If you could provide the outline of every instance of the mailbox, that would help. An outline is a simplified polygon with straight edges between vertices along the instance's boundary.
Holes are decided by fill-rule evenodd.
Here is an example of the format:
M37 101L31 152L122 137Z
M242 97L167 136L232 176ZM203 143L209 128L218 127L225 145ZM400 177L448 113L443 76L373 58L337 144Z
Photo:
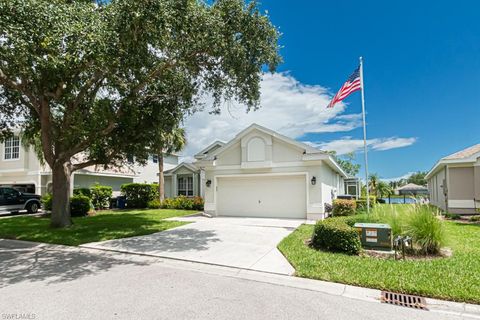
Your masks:
M356 223L353 227L357 229L361 240L362 246L367 249L392 250L392 236L391 227L387 224L365 223Z

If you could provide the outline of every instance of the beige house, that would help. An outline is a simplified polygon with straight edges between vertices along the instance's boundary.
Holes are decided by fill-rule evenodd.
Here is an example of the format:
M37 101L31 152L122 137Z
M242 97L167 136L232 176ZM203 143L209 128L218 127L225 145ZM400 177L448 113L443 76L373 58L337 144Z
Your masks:
M269 129L254 124L239 133L236 137L226 144L216 142L198 154L195 165L202 170L200 185L204 189L205 199L205 212L218 216L241 216L309 219L316 220L325 217L325 204L330 203L338 195L344 195L344 180L347 176L333 158L327 153L279 134Z
M477 213L477 209L480 208L480 144L473 146L445 157L439 160L426 176L430 197L431 203L445 211L452 213L463 214L472 214Z
M34 151L30 148L26 148L21 144L19 136L16 135L0 143L0 186L10 186L23 192L34 193L42 195L51 191L51 186L52 180L51 169L46 165L42 165ZM158 160L155 156L151 156L146 166L131 165L118 168L113 168L105 169L101 166L91 166L73 173L71 188L91 187L97 183L110 186L113 188L114 193L118 194L122 184L134 182L145 183L143 182L152 183L158 182ZM178 164L178 155L164 155L164 166L166 170L174 169Z

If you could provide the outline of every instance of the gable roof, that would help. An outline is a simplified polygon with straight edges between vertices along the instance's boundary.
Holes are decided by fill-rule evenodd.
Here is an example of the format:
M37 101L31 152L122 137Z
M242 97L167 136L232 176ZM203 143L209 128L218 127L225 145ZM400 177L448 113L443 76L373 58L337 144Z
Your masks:
M292 145L299 149L303 150L305 156L312 160L325 160L328 165L344 177L349 177L329 153L315 148L310 145L301 142L278 133L272 130L254 123L248 127L240 132L231 140L218 149L212 153L197 160L215 160L217 156L221 154L240 140L245 136L251 132L257 130L272 136L273 137L288 144ZM213 144L206 148L207 150Z
M241 139L243 137L253 131L257 130L265 133L273 137L304 150L306 154L314 154L316 153L327 154L326 152L317 149L309 145L280 134L272 130L259 125L254 123L248 127L240 132L231 140L209 156L207 159L213 159L214 157L219 155Z
M480 153L480 143L476 145L472 146L442 158L442 160L455 160L468 158Z
M212 149L218 146L221 147L223 147L226 143L222 141L218 140L216 140L208 146L200 151L196 154L194 156L195 159L201 159L205 158Z
M185 167L193 172L197 172L199 169L194 165L192 163L182 162L175 167L171 169L164 172L165 175L169 175L172 174L177 171L181 168Z
M428 179L434 175L437 172L442 169L445 165L449 164L460 163L475 163L480 156L480 144L475 145L467 148L454 153L440 159L426 175L426 179Z

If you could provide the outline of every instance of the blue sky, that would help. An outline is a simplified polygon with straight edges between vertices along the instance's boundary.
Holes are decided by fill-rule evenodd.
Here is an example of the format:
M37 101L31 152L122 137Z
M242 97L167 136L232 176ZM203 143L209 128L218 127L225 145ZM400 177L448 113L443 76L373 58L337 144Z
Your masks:
M283 34L281 40L284 62L278 71L287 71L302 83L327 87L333 94L346 79L356 66L360 55L364 56L365 62L364 71L368 129L368 138L391 137L416 137L416 142L406 147L382 151L371 151L369 160L370 170L386 178L397 177L411 171L428 170L439 157L480 142L480 21L478 17L480 2L474 1L412 1L314 1L263 0L262 8L267 9L271 19ZM329 141L346 137L362 139L361 127L348 132L307 134L299 139L311 141ZM361 109L360 94L356 93L348 98L345 113L359 113ZM360 153L356 159L361 160Z
M370 171L378 173L382 178L396 178L413 171L428 170L440 157L480 142L480 21L478 17L480 1L458 1L454 3L444 1L315 1L264 0L261 4L262 9L268 10L270 18L283 34L281 38L283 62L274 76L267 76L262 87L262 110L245 116L239 107L226 103L223 117L217 118L199 114L187 121L195 135L191 140L190 154L214 138L228 140L236 129L240 130L251 122L256 122L303 141L307 141L324 149L357 150L357 161L362 162L363 155L357 146L363 135L358 116L361 111L360 92L355 93L345 100L346 106L338 106L334 113L325 112L324 107L358 64L358 56L364 56L365 91L367 107L368 137L370 141L369 161Z

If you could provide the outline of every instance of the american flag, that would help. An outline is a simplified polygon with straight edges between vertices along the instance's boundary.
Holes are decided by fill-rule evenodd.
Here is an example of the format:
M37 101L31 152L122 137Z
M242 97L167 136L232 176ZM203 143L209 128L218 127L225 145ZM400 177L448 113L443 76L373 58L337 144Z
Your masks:
M327 108L333 108L335 104L341 101L347 97L347 96L356 91L361 89L360 70L360 65L352 74L343 85L328 105Z

